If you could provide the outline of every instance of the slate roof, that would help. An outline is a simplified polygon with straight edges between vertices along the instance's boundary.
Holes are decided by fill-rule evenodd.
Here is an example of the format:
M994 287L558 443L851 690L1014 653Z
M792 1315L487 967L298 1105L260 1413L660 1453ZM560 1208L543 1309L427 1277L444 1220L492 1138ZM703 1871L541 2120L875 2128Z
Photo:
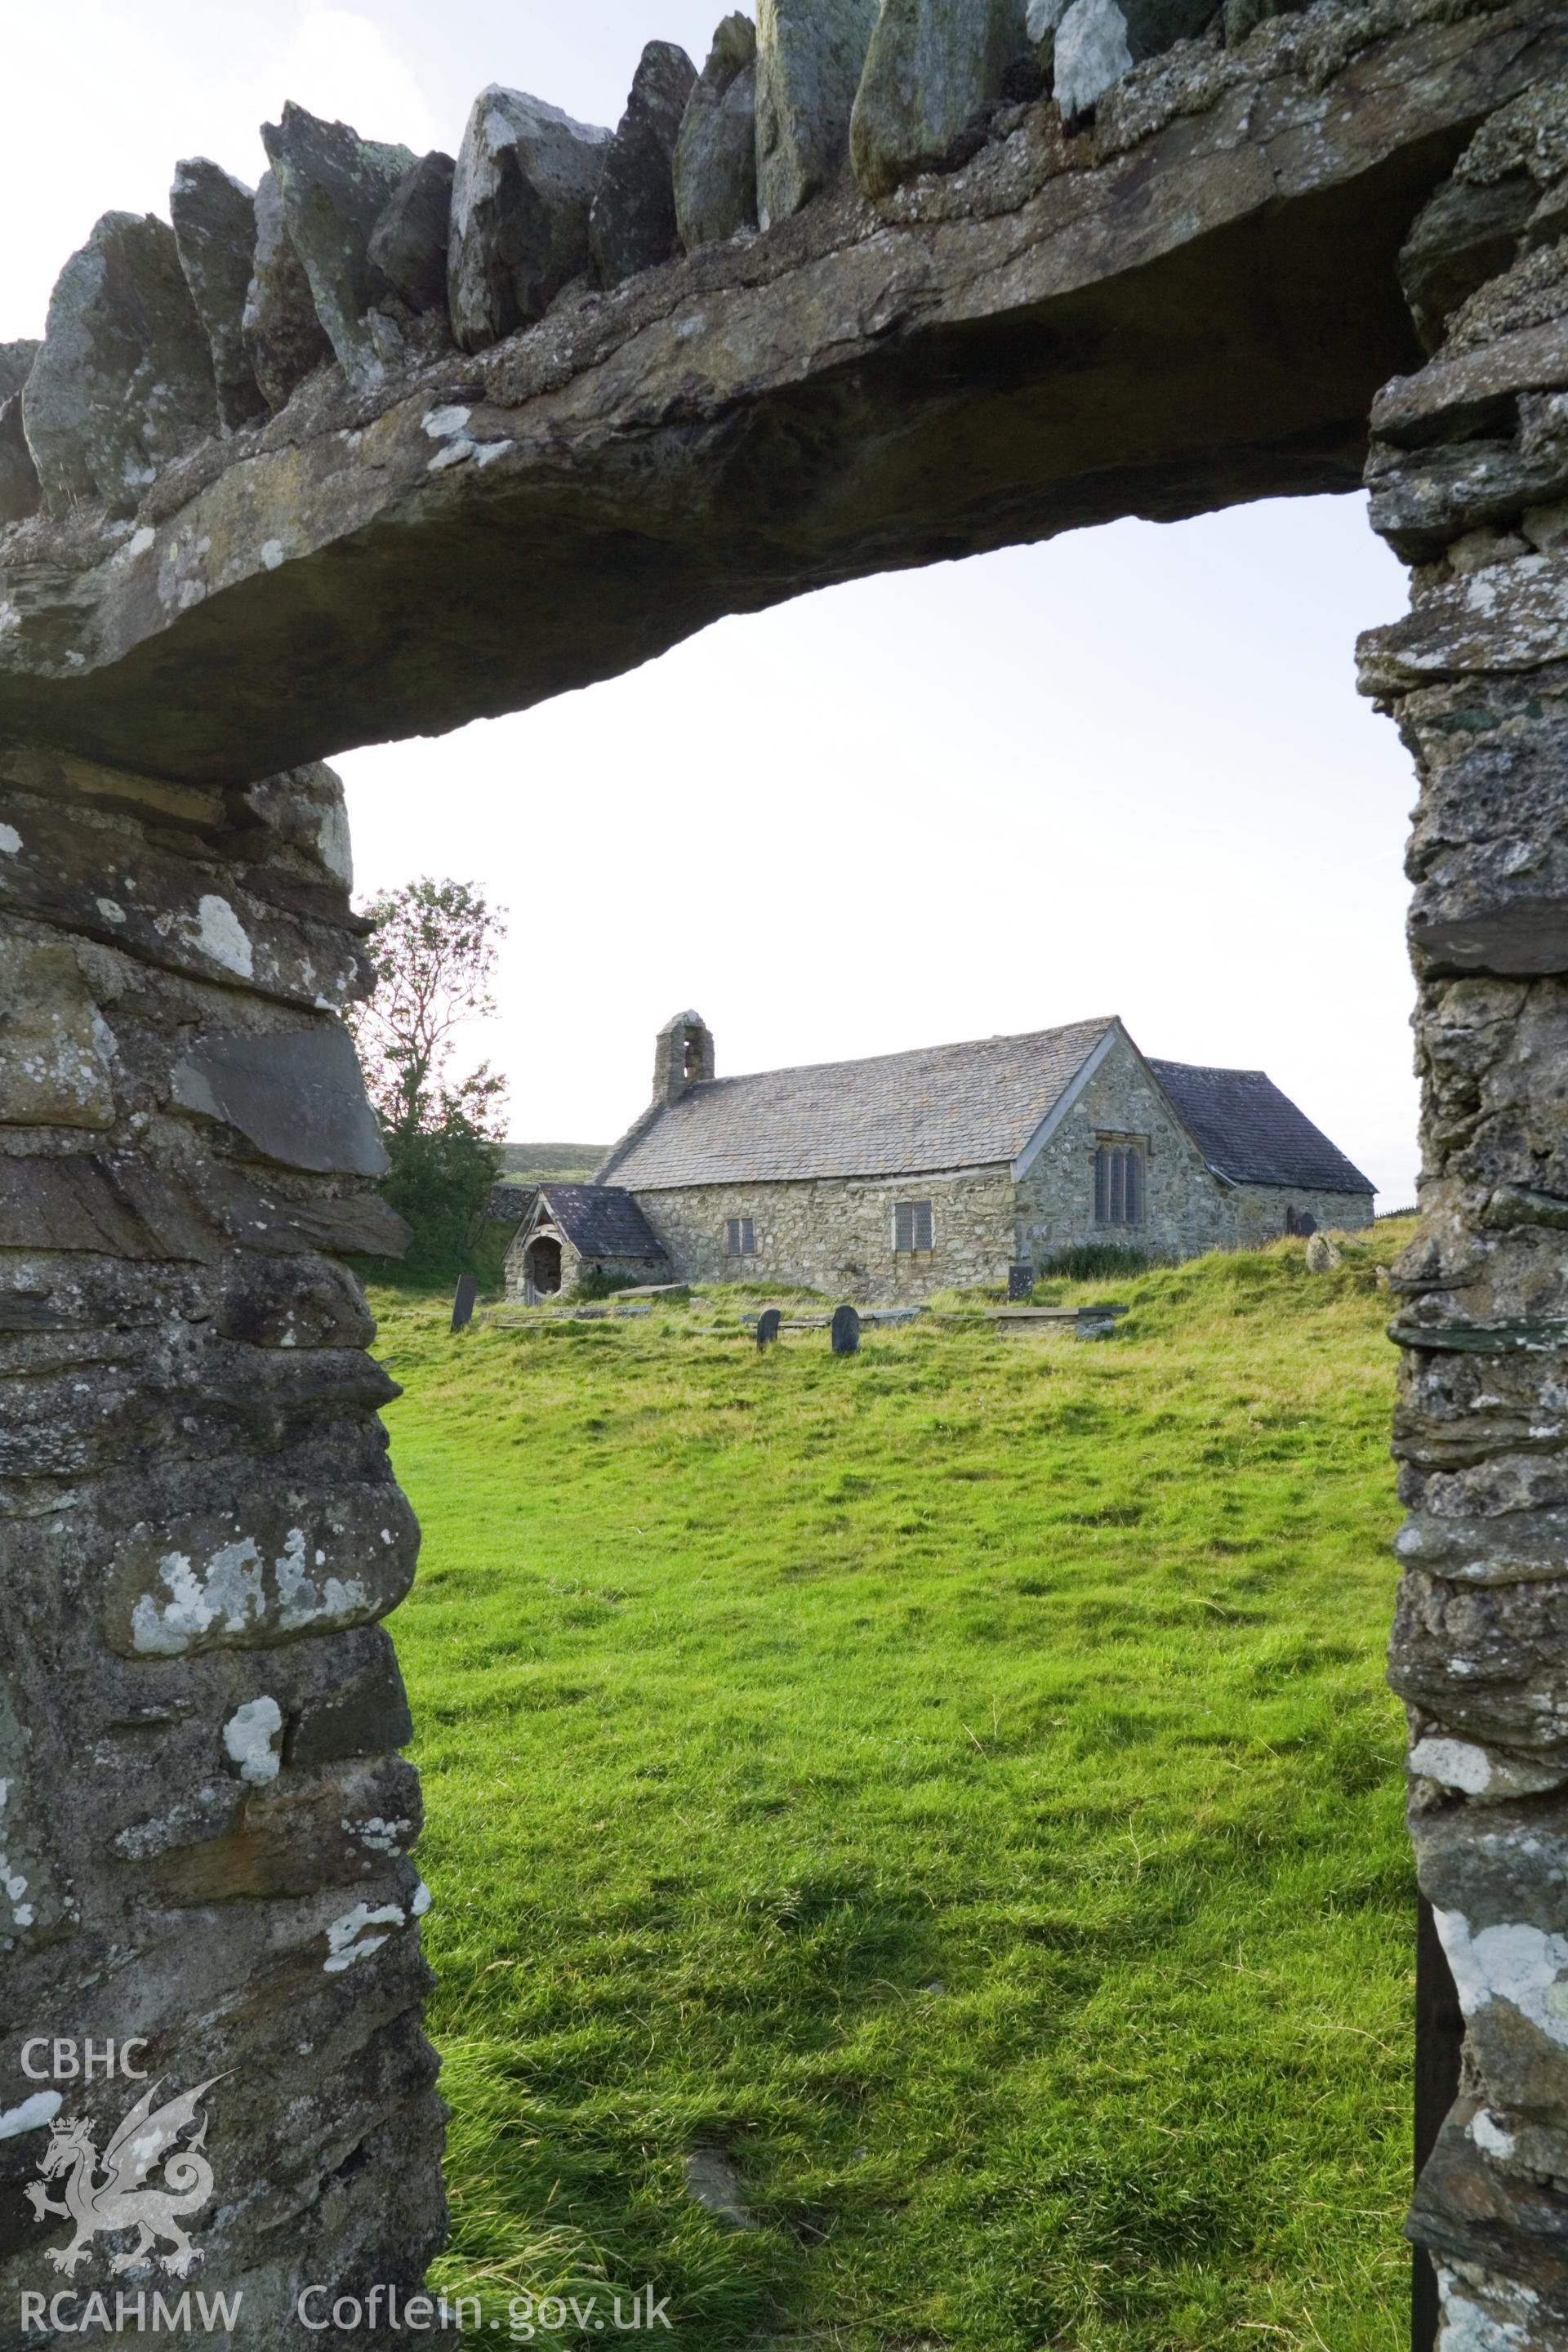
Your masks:
M1037 1033L928 1048L862 1060L699 1082L655 1117L639 1121L606 1160L600 1173L636 1192L734 1181L900 1174L1010 1161L1018 1155L1112 1023L1107 1018Z
M1232 1181L1307 1190L1372 1193L1376 1188L1305 1116L1262 1071L1222 1069L1152 1059L1149 1064L1180 1118L1214 1169Z
M586 1258L620 1257L663 1259L666 1254L631 1194L616 1185L549 1183L539 1187L539 1212L551 1217L582 1256Z

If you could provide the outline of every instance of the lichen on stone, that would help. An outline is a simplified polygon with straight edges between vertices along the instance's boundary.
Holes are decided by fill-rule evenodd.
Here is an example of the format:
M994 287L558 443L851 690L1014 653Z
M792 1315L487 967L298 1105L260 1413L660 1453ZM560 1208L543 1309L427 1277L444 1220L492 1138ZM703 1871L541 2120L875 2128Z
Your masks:
M1453 316L1439 356L1448 359L1467 351L1478 350L1504 335L1563 317L1568 310L1568 237L1528 254L1470 297Z

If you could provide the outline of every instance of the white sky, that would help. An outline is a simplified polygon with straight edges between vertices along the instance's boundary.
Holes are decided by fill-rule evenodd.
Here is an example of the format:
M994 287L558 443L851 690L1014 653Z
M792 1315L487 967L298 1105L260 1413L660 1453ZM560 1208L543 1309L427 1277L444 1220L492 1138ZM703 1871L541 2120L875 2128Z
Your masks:
M1128 522L1037 547L827 592L764 615L722 623L633 676L499 722L344 758L362 888L434 873L480 881L511 913L499 1023L473 1043L511 1079L510 1133L524 1139L610 1140L647 1099L655 1029L690 1004L714 1027L721 1073L856 1055L1120 1012L1148 1053L1267 1069L1379 1184L1384 1209L1412 1198L1415 1166L1401 853L1415 782L1394 730L1355 697L1353 636L1405 607L1403 572L1368 531L1359 498L1259 505L1170 529ZM255 127L290 98L374 136L455 151L469 99L489 79L527 88L586 120L615 122L643 39L679 38L699 61L724 1L384 0L354 10L301 0L55 0L9 12L0 113L0 339L40 331L52 278L105 208L165 210L174 161L205 152L253 182L264 165Z

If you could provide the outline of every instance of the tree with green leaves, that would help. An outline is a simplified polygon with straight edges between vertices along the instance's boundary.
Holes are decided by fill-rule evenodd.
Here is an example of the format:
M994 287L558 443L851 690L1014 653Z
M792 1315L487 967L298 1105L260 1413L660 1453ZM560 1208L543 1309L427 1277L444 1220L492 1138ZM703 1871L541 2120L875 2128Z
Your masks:
M349 1016L391 1163L383 1193L415 1231L407 1262L412 1270L447 1275L465 1265L480 1234L487 1198L500 1173L505 1081L484 1065L458 1078L451 1074L456 1034L468 1024L494 1015L492 983L498 943L505 935L504 918L472 884L425 877L373 898L363 910L374 927L368 947L377 972L374 992Z

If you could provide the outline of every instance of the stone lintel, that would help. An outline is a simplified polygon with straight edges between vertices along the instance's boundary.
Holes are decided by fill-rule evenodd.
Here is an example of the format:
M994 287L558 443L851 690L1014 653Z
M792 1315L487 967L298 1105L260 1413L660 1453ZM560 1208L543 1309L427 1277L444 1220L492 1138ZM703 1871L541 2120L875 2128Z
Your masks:
M878 204L826 196L765 237L707 249L602 296L567 297L545 320L469 361L458 356L357 401L331 371L259 432L206 444L154 484L134 525L18 523L0 544L0 726L192 782L264 772L354 744L443 730L627 670L723 614L759 609L829 583L1037 539L1129 513L1169 520L1241 499L1355 487L1378 385L1420 362L1394 265L1410 223L1482 116L1546 72L1568 36L1551 0L1376 37L1346 10L1348 61L1329 72L1301 30L1257 51L1138 68L1096 131L1067 141L1052 109L1036 105L961 173L921 179Z

